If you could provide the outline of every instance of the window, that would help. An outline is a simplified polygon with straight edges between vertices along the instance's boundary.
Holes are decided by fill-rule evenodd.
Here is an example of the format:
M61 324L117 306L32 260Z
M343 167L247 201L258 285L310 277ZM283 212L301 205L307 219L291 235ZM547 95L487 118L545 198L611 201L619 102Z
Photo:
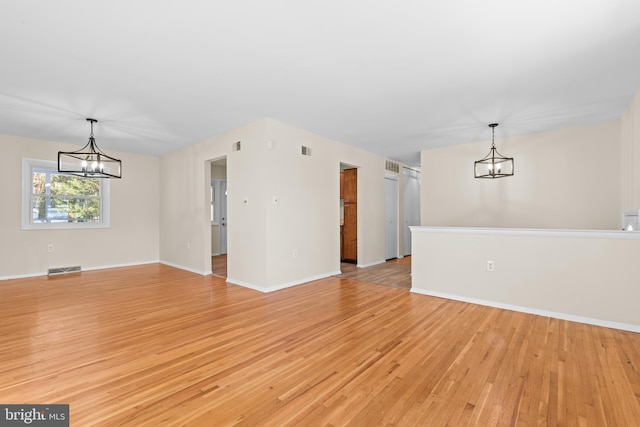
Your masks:
M55 162L29 159L23 159L23 192L22 215L22 229L80 228L100 228L109 226L108 216L109 212L109 179L87 178L58 173Z

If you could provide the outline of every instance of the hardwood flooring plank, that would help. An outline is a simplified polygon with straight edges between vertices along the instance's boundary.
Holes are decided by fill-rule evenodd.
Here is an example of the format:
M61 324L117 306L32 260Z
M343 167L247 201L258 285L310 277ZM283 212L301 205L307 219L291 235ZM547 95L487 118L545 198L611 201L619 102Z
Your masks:
M411 288L411 270L410 257L406 257L400 260L391 260L384 263L364 268L357 267L355 264L345 263L341 263L341 274L336 277L369 283L410 290Z
M626 332L408 293L405 289L381 286L356 279L329 278L266 294L228 284L215 275L206 277L157 264L50 277L0 281L0 401L4 403L70 403L72 425L92 426L225 425L259 426L312 425L327 426L398 425L594 425L603 426L640 425L640 335ZM394 277L378 271L376 280Z

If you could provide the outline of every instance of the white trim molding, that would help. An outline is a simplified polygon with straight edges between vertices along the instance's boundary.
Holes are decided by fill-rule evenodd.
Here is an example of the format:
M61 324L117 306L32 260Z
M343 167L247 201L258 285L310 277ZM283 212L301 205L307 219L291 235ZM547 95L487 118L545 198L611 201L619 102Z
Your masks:
M410 226L411 233L439 233L462 234L498 235L519 236L558 237L593 238L622 239L640 240L640 232L636 231L608 230L581 230L559 229L535 229L513 228L487 228L465 227L447 227L425 226Z
M411 292L422 295L429 296L463 302L485 306L530 314L592 325L640 333L640 325L636 325L591 318L563 313L537 309L523 306L508 304L485 300L438 292L434 292L422 289L411 288Z
M231 278L227 278L227 283L233 284L261 292L268 293L284 289L318 280L337 275L341 274L340 270L335 272L327 273L298 280L290 282L267 287L253 284L245 282Z

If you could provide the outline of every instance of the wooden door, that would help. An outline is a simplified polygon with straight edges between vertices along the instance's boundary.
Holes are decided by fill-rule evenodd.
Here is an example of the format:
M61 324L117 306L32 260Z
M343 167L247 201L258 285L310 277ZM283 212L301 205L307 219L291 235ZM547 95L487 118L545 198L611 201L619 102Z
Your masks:
M343 175L343 188L342 195L345 203L357 203L357 169L348 169L344 170Z
M356 263L357 261L357 169L347 169L343 171L341 181L342 187L341 192L343 200L343 212L342 240L341 244L342 250L341 260Z
M357 204L354 203L344 204L344 211L343 240L343 261L353 262L357 262Z

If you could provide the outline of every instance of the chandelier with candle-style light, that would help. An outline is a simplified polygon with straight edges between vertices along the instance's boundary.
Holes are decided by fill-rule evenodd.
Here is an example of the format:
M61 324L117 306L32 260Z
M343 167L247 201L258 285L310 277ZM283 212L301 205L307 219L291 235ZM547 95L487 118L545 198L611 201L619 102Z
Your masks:
M95 178L121 178L121 160L116 159L107 155L99 149L96 143L93 132L93 125L98 120L91 118L85 119L91 123L91 131L88 143L81 149L77 151L67 152L58 151L58 172L82 177Z
M492 128L492 145L489 153L482 159L474 162L474 174L475 178L487 178L489 179L505 177L514 175L514 158L502 156L497 150L495 146L495 129L498 125L498 123L493 123L488 125L488 126Z

